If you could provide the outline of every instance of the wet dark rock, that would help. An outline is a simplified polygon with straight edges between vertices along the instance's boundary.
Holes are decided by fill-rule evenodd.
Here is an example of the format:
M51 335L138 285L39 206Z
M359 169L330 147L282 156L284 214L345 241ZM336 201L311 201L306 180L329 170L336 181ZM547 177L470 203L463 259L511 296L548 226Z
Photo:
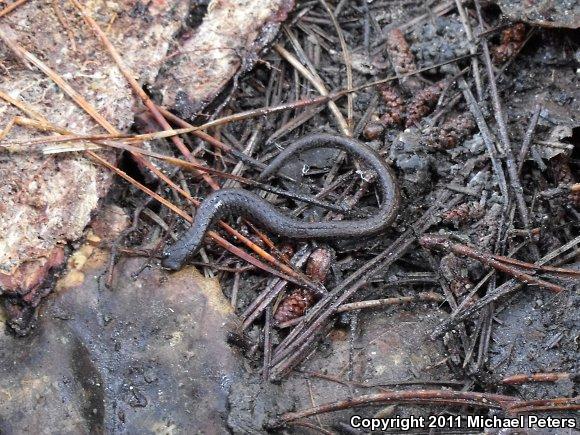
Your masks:
M230 386L238 375L239 365L236 354L226 343L228 325L236 324L231 309L215 281L205 279L192 268L170 275L147 268L141 272L143 260L131 259L117 265L114 288L105 290L99 285L99 279L107 265L107 254L98 249L88 260L82 270L86 280L70 287L60 286L40 312L38 328L27 338L17 338L3 325L0 331L0 433L13 433L16 426L21 431L75 433L156 433L163 430L193 430L206 433L224 433L228 410L227 400ZM5 401L9 397L18 397L18 400Z
M577 29L580 25L580 6L576 0L555 0L548 3L539 1L511 0L492 0L499 5L503 13L513 21L524 21L536 25L557 28L566 28Z
M517 374L549 372L565 372L574 373L577 369L577 343L580 332L580 298L576 290L568 291L556 295L537 289L521 292L510 302L509 309L503 311L497 316L500 321L493 330L489 358L494 380ZM528 383L516 386L519 395L528 400L540 397L571 397L578 394L578 387L570 379L553 383Z

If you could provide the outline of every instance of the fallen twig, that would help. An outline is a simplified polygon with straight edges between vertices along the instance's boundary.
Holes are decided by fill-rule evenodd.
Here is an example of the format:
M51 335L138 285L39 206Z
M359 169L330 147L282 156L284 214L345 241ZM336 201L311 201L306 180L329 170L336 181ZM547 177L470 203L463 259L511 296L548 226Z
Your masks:
M433 331L432 336L436 337L448 330L458 323L469 317L480 310L487 305L494 302L500 298L522 288L523 284L515 279L511 279L495 289L493 292L487 294L477 301L472 304L469 303L469 298L466 298L459 307L459 309L443 322ZM535 265L543 265L549 262L564 252L580 244L580 236L579 236L537 261Z
M0 11L0 17L2 17L10 13L20 6L28 1L29 0L16 0L15 2L9 5Z
M345 312L364 309L371 309L380 308L388 306L399 305L410 303L423 302L441 302L445 301L445 298L439 294L434 292L422 292L412 296L404 296L389 298L373 300L362 301L344 304L337 308L336 313L340 313ZM299 317L280 324L276 326L280 329L288 328L301 322L304 317Z
M477 260L484 264L506 273L527 284L534 284L540 286L557 293L565 290L563 287L534 277L530 275L508 266L494 258L493 254L484 253L468 246L463 244L454 243L449 239L443 236L429 234L421 237L420 243L427 248L437 248L452 252L458 255L463 255ZM565 271L568 273L574 275L580 274L574 271ZM534 268L534 265L529 265L530 268ZM513 259L511 264L514 264ZM518 265L522 264L520 261Z
M536 412L535 413L548 411L552 412L559 411L576 411L580 410L580 397L575 397L571 398L559 398L535 400L516 402L507 407L506 411L511 414L528 413Z
M279 55L287 61L316 88L319 93L323 96L328 96L329 92L319 76L316 73L313 68L308 69L304 67L300 61L289 52L285 48L276 43L273 47ZM337 121L340 130L346 137L351 135L350 129L338 107L334 101L331 100L327 102L329 108ZM295 44L294 48L300 50Z
M535 108L529 124L523 139L518 158L518 174L522 175L521 174L528 152L532 143L534 132L538 122L541 111L541 105L537 104ZM544 164L543 163L540 158L540 163Z
M481 43L483 50L483 59L486 67L494 111L495 118L499 129L501 141L503 146L503 153L505 154L507 170L516 201L517 208L523 225L525 229L529 230L530 226L530 220L528 211L523 194L523 189L519 177L518 164L514 157L507 129L505 116L503 112L498 90L494 71L486 38L482 38ZM479 0L475 0L475 5L479 22L479 29L483 32L483 21ZM530 238L530 248L535 260L539 258L540 254L538 248Z
M371 405L382 405L390 403L424 404L466 406L472 406L495 409L506 409L511 405L520 401L515 397L503 395L472 392L444 390L410 390L406 391L390 391L374 394L352 397L348 399L325 404L295 412L286 413L269 424L270 428L276 428L300 419L320 414L341 410Z
M541 382L555 382L566 379L569 379L573 377L577 377L577 375L573 375L569 373L561 372L552 372L550 373L536 373L527 375L523 374L514 375L506 377L500 381L504 384L511 385L517 385L526 383Z
M344 63L346 71L347 85L347 89L353 89L353 78L350 52L347 45L341 28L335 16L325 0L319 0L327 12L330 17L339 39ZM347 123L349 130L352 136L353 122L353 104L354 94L350 92L347 96Z

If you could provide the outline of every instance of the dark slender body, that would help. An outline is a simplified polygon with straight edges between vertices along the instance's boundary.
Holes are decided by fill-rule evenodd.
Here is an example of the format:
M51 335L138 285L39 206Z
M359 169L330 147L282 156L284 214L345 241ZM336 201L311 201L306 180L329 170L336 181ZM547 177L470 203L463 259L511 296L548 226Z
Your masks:
M298 140L283 151L265 168L260 177L265 178L277 171L288 159L300 152L315 148L334 148L343 150L362 161L376 172L382 200L378 213L366 219L345 221L308 222L300 221L286 215L257 195L242 189L224 189L213 192L201 203L192 226L177 242L166 249L162 263L164 267L175 270L181 268L184 262L198 251L202 245L206 232L218 221L230 214L246 217L258 226L278 235L292 239L326 239L363 237L379 233L389 226L395 217L399 206L399 190L394 173L376 152L364 144L354 139L326 134L315 134Z

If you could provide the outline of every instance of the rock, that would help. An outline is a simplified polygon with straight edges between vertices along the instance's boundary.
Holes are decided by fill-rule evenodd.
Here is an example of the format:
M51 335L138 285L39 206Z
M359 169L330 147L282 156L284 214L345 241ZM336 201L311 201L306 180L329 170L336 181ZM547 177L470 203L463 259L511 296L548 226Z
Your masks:
M577 29L580 25L580 4L574 0L557 0L548 2L538 1L516 0L493 0L501 9L503 13L513 21L523 21L528 23L545 27Z
M106 290L100 282L109 262L109 251L95 248L79 269L85 279L73 285L60 285L41 308L38 328L35 333L23 338L17 338L0 323L0 433L30 432L41 433L155 433L164 432L225 433L230 385L239 376L239 356L227 343L228 331L237 325L237 321L216 280L203 278L198 271L191 267L170 275L157 269L143 268L146 259L123 260L117 265L113 287Z
M208 7L208 11L203 21L192 37L185 41L179 49L179 54L164 68L155 84L154 88L161 96L162 104L174 108L181 117L188 119L194 117L221 92L230 80L238 71L250 69L257 59L260 51L271 42L288 13L294 6L293 0L213 0Z
M0 147L0 198L0 286L4 292L23 296L38 290L47 277L61 266L66 258L63 251L64 245L80 238L100 199L108 190L112 177L111 171L96 165L78 153L44 156L34 148L26 148L24 152L5 154ZM6 39L16 42L38 57L61 76L118 130L125 131L131 126L138 101L111 58L71 5L58 9L69 29L64 28L49 4L28 2L3 18L0 30ZM184 0L168 3L162 0L142 7L139 2L130 0L122 2L87 3L88 12L105 30L111 41L123 55L123 60L136 74L142 84L152 82L167 51L170 39L180 27L188 11L188 2ZM49 122L78 134L106 132L43 73L24 64L8 47L5 42L0 42L0 55L6 71L0 80L0 90L16 100L23 102ZM46 132L15 126L4 141L25 140L46 136ZM15 116L30 116L0 98L0 111L3 129ZM105 158L115 160L115 153L103 152Z

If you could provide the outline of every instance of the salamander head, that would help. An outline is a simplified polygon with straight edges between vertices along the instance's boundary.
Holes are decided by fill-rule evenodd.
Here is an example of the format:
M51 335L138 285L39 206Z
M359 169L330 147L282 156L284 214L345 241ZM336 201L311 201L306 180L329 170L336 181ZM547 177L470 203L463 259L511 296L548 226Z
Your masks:
M180 255L180 253L170 249L171 247L163 252L163 257L161 262L161 266L167 269L171 270L176 271L182 268L187 258L183 255Z

